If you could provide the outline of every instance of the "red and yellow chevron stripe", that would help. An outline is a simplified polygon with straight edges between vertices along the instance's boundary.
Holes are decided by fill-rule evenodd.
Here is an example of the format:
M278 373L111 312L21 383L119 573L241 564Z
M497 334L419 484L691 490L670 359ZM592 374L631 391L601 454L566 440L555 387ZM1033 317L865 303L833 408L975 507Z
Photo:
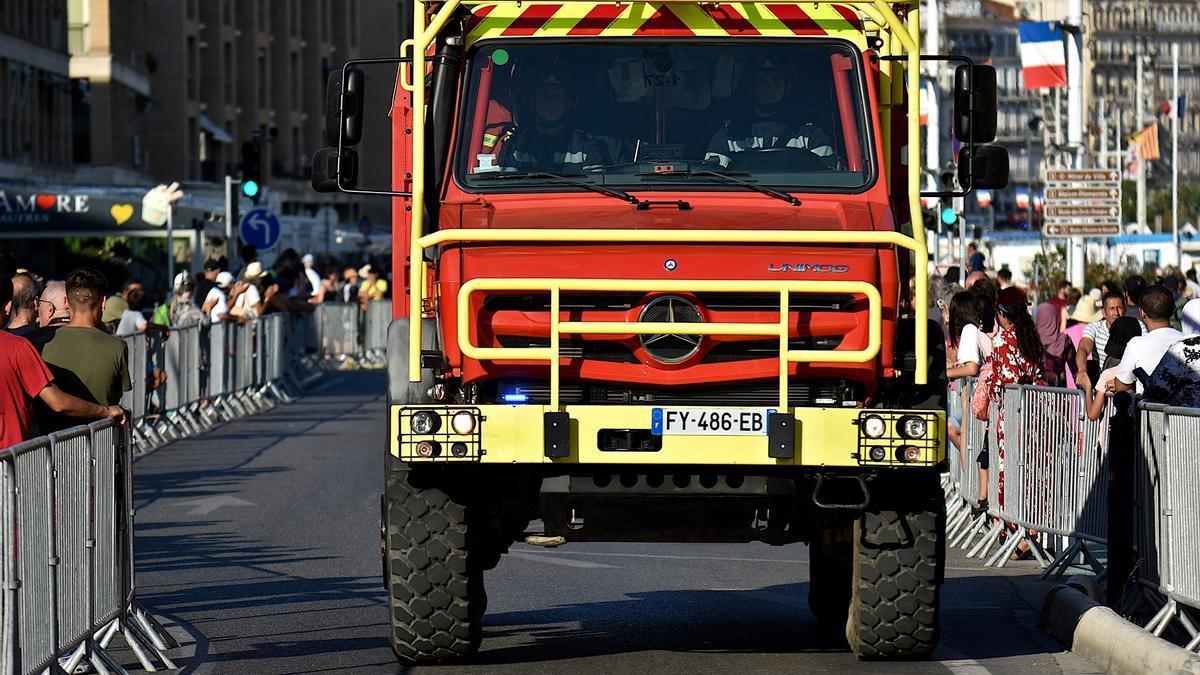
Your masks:
M860 14L850 6L812 3L669 3L639 2L618 4L605 3L504 2L471 6L472 17L468 25L468 43L485 38L591 36L620 37L649 35L718 37L737 36L790 37L801 36L829 36L847 39L864 49L866 39Z

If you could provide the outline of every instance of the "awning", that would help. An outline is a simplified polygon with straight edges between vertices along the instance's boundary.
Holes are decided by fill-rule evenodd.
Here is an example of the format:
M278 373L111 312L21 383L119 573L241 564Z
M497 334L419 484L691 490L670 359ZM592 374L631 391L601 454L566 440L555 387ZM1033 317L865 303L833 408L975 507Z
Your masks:
M225 130L220 127L205 115L200 115L199 119L202 129L207 132L214 141L221 143L232 143L233 139Z

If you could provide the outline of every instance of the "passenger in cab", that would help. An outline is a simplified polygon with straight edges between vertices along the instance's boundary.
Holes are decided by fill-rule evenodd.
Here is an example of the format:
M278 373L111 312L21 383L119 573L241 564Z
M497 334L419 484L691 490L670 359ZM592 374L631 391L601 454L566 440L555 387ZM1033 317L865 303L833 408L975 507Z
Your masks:
M723 167L728 167L738 153L788 148L805 149L824 160L820 165L832 166L834 162L832 143L825 131L808 120L802 119L798 111L786 104L789 85L789 74L778 60L766 59L756 64L750 73L748 85L753 105L742 117L728 119L712 138L705 157L705 161L718 163ZM802 170L812 170L816 167L797 161L795 167Z
M577 103L577 95L564 76L551 70L536 80L527 92L528 110L534 119L527 121L520 119L505 134L499 163L503 168L524 171L543 171L557 173L570 173L587 166L598 166L610 163L609 154L603 140L573 126L574 114Z

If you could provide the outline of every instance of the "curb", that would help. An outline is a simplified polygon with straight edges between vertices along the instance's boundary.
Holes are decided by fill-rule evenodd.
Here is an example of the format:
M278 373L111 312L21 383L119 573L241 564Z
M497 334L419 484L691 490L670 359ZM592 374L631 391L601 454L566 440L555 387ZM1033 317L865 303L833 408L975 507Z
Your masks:
M1200 673L1200 656L1160 638L1125 620L1109 608L1098 603L1086 594L1086 587L1073 583L1054 587L1048 592L1043 605L1039 627L1069 648L1072 652L1089 661L1105 672L1119 675L1153 673Z

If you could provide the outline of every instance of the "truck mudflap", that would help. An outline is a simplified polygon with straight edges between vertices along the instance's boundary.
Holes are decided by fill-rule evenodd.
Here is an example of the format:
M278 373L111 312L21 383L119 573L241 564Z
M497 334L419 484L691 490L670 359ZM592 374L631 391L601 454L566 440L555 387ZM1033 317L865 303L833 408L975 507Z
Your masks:
M946 412L938 410L908 410L800 407L781 412L773 409L673 407L644 405L566 406L559 410L540 405L393 405L390 410L390 452L403 462L519 464L644 464L790 466L874 469L927 469L941 465L946 458Z

